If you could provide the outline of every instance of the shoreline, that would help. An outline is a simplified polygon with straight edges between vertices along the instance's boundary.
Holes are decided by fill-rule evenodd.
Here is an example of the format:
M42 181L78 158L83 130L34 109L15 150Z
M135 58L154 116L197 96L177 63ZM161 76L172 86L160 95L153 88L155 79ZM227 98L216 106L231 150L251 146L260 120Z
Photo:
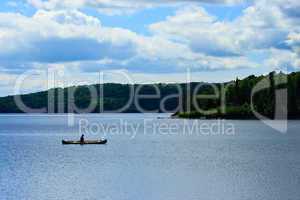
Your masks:
M0 117L11 116L11 117L16 116L25 116L46 117L50 116L57 117L62 117L70 115L77 116L84 116L91 115L89 116L103 115L101 116L108 115L121 115L126 114L139 115L151 115L155 114L160 115L158 114L165 115L163 114L168 115L170 116L157 116L156 119L162 120L166 119L183 120L201 120L205 121L216 120L234 120L239 121L237 120L246 121L257 121L262 120L255 117L245 117L237 118L223 117L225 118L219 117L184 117L176 115L173 113L112 113L106 112L104 113L0 113ZM296 121L300 120L300 117L290 117L286 119L267 119L265 120L279 121L286 120L291 121L295 120Z

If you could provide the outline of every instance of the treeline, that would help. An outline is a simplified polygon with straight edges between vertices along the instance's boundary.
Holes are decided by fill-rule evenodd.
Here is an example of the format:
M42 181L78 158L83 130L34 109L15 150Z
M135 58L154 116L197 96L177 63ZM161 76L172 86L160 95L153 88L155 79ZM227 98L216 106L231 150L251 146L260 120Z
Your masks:
M295 72L288 75L272 72L267 76L256 76L252 75L242 80L237 79L227 83L219 83L213 84L201 83L179 84L151 84L139 85L113 84L113 83L62 88L57 88L47 91L17 96L0 97L0 113L46 112L49 113L68 113L72 112L76 113L123 112L170 112L179 117L190 118L213 118L244 119L255 118L253 110L261 114L270 118L274 117L276 108L282 111L287 111L289 118L300 118L300 72ZM280 89L287 89L287 100L288 109L282 104L276 105L276 95L278 96ZM254 90L258 90L252 97L252 102L251 97ZM284 98L278 101L284 103ZM24 106L31 109L32 110L25 109ZM20 101L15 101L18 97Z
M0 113L23 113L25 110L20 108L20 101L15 101L16 97L20 99L23 104L27 107L35 109L33 112L62 113L68 113L72 112L77 113L86 112L90 113L109 112L123 112L127 113L146 112L176 112L181 110L180 103L182 95L186 91L187 84L154 84L134 85L122 84L109 83L103 84L81 86L65 88L57 88L41 92L16 96L0 97ZM91 104L92 110L86 110ZM192 85L199 84L201 83L192 83ZM95 91L92 96L91 91Z
M253 111L265 117L272 119L276 118L277 119L285 118L286 116L290 119L300 119L300 72L294 72L288 75L281 73L272 72L266 76L256 76L252 75L242 80L237 79L228 83L222 84L216 84L220 91L224 90L224 96L220 95L220 97L213 100L203 100L201 99L196 102L190 103L190 110L184 110L183 112L179 112L174 115L183 118L212 118L235 119L253 119L257 118ZM214 91L211 87L209 90L201 91L200 94L214 94ZM195 97L194 95L189 98ZM189 102L189 99L185 100ZM199 112L199 106L201 110Z

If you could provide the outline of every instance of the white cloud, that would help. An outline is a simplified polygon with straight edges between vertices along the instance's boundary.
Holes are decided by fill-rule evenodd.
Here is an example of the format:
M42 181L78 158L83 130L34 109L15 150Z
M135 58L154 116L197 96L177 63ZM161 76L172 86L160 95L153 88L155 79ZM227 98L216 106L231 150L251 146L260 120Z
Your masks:
M264 66L269 66L273 67L273 70L280 70L291 71L300 70L300 58L298 54L297 56L297 53L286 50L272 49L268 52L270 53L269 58L264 61Z
M93 17L88 16L78 11L45 11L41 10L31 17L27 17L19 14L5 13L0 13L0 45L7 47L0 50L0 57L2 62L12 60L20 61L24 62L29 61L52 62L79 60L93 60L113 56L117 57L119 56L133 54L135 50L134 45L136 34L128 30L115 28L107 28L103 27L98 19Z
M283 45L290 28L283 15L276 6L263 7L259 7L259 5L253 5L255 6L248 7L241 16L232 21L218 21L215 17L210 15L201 7L188 7L176 13L176 15L168 17L165 21L160 22L150 25L150 29L154 34L158 34L173 40L178 40L183 42L189 44L192 49L197 52L202 52L209 55L230 56L237 55L245 53L249 50L260 48L270 48L270 47Z
M215 17L208 14L203 8L194 6L190 8L190 6L178 11L174 16L169 17L164 21L160 22L150 25L150 29L152 33L172 40L177 41L188 44L195 52L207 53L209 55L214 55L218 54L223 55L233 55L239 53L239 49L236 44L235 37L232 37L234 33L232 31L228 25L224 22L217 21Z
M0 44L8 48L0 49L0 64L17 68L24 64L37 63L68 63L81 62L80 66L82 70L95 71L102 69L127 69L131 71L142 72L142 71L151 73L156 72L183 71L188 67L196 71L216 69L247 67L255 66L255 63L250 62L246 57L226 58L216 57L197 52L193 52L188 45L178 42L173 41L159 35L150 37L139 35L129 30L118 28L111 28L102 26L99 19L87 15L77 10L65 10L51 11L39 10L31 17L27 17L20 14L4 13L0 13ZM207 18L202 20L209 22L214 19ZM193 16L187 16L187 18L193 18Z
M39 9L53 10L56 9L76 9L85 7L89 7L97 10L102 13L110 15L123 14L129 14L135 12L139 10L161 6L165 6L180 5L187 3L199 3L222 4L226 4L230 5L244 2L244 0L137 0L79 0L49 0L45 1L41 0L27 0L30 4Z
M173 16L169 16L165 21L155 23L149 26L150 31L154 34L175 42L187 45L192 49L194 53L206 55L206 62L212 60L213 62L208 64L212 70L215 65L230 68L229 66L249 66L251 62L247 59L247 55L261 50L274 57L268 58L258 58L266 61L263 63L269 65L270 69L283 66L296 69L299 65L299 52L300 14L296 15L295 10L291 13L287 11L285 4L280 0L272 2L263 0L259 0L243 11L242 15L231 21L221 21L208 13L201 7L190 6L180 10ZM294 5L299 5L299 1L293 0L288 1ZM251 63L255 66L262 63L258 60L254 58L257 63Z

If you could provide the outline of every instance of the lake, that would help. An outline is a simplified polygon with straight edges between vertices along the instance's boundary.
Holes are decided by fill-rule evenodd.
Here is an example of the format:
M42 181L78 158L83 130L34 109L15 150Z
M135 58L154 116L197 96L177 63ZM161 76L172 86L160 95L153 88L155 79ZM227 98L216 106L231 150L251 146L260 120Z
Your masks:
M190 120L172 119L168 118L170 114L101 114L79 115L27 115L0 115L0 199L19 200L23 199L34 200L46 199L77 200L97 200L201 200L239 200L243 199L254 200L300 200L300 121L288 121L288 132L283 134L269 127L260 121L251 120L243 121ZM64 145L60 144L62 139L78 139L83 132L86 138L108 138L108 145Z

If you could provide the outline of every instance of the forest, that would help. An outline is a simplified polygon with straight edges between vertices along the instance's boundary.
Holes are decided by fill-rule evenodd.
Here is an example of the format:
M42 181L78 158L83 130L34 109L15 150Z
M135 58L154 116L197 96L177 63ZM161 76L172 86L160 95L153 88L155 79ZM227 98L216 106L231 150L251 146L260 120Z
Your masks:
M34 93L15 96L0 97L0 113L22 113L26 112L51 113L91 113L114 112L134 113L141 112L161 112L174 113L172 117L189 118L214 118L237 119L249 119L256 118L253 112L253 110L269 118L274 118L276 115L275 110L279 111L286 111L290 119L300 118L300 72L295 72L288 74L272 72L267 75L256 76L252 75L242 79L238 79L223 83L216 83L212 84L200 82L173 84L138 84L134 85L110 83L93 85L76 86L65 88L56 88L45 91ZM25 109L17 103L16 99L21 100L22 104L31 109ZM279 93L284 90L287 93ZM258 91L252 92L258 88ZM286 94L281 96L277 94Z
M211 118L234 119L253 119L257 118L253 111L254 111L270 119L279 119L288 117L290 119L300 119L300 72L294 72L287 75L282 73L272 72L265 76L256 76L252 75L242 80L237 79L228 83L222 84L218 84L216 86L225 88L224 91L223 99L220 98L203 100L201 99L196 102L187 104L191 106L190 109L175 113L174 116L185 118ZM210 89L199 92L201 94L212 94L214 90ZM189 99L193 98L193 95L184 101L189 103ZM255 92L254 91L258 86L259 90ZM202 112L199 112L199 104ZM205 111L212 111L210 112L203 112L203 107ZM280 115L276 115L276 110L278 114Z

